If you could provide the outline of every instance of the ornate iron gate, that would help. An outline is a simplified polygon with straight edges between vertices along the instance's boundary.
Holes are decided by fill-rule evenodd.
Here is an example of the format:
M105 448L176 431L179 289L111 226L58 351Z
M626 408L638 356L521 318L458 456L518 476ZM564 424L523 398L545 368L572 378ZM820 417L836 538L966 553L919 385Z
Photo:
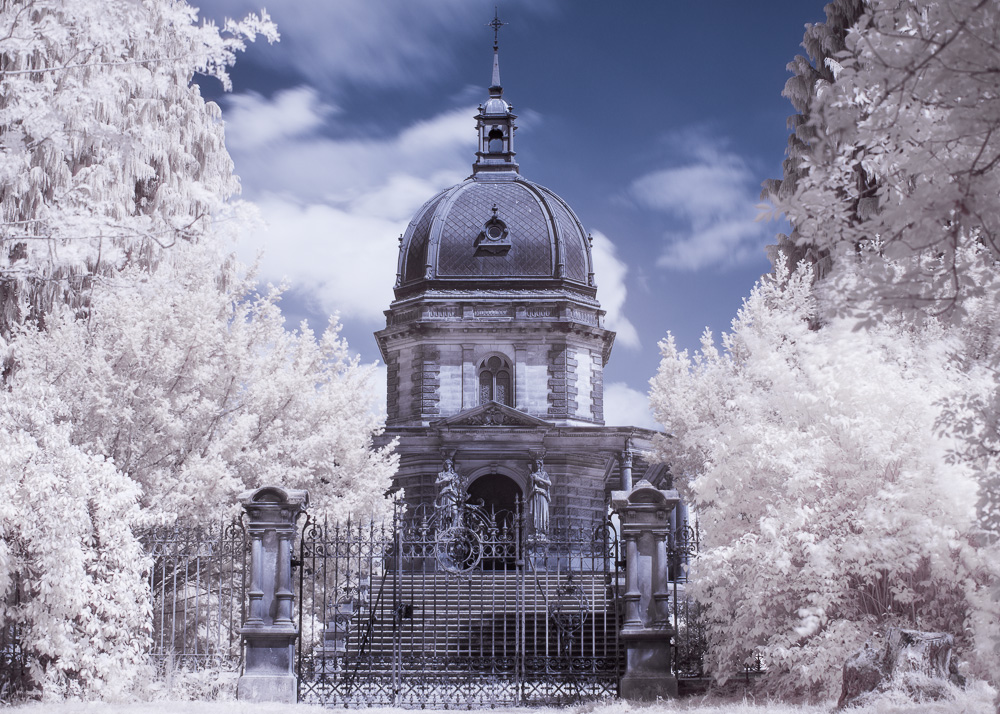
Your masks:
M420 511L395 517L391 523L350 523L343 525L309 520L304 528L300 548L300 640L298 658L299 700L341 706L474 707L527 704L559 704L616 694L625 659L618 638L618 542L611 522L587 523L553 520L544 536L526 535L521 513L490 513L469 504L460 508Z
M178 524L145 529L136 533L152 561L149 573L152 619L152 646L150 658L158 673L170 683L177 674L198 672L209 668L237 673L242 666L243 652L240 632L246 613L247 578L249 562L249 543L242 521L234 520L206 526Z

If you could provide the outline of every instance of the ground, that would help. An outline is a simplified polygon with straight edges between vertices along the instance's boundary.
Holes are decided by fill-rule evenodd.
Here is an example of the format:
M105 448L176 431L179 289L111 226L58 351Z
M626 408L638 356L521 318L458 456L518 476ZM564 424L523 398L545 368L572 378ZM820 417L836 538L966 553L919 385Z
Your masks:
M321 714L323 707L301 704L253 704L231 701L209 702L169 701L117 704L72 701L28 704L2 709L3 714ZM592 703L559 709L522 709L493 710L498 714L657 714L682 711L688 714L831 714L835 702L815 705L793 705L751 701L727 702L690 698L685 700L642 704L633 704L625 702ZM909 703L887 700L878 704L848 710L848 714L992 714L998 711L994 702L995 691L980 685L952 700L937 702ZM369 714L406 714L411 710L389 709L369 709Z

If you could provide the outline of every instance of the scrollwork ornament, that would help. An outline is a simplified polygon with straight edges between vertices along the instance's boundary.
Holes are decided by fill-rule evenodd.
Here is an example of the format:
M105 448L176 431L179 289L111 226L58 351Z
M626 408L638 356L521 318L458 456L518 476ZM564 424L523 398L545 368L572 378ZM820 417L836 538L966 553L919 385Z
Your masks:
M438 564L447 572L454 574L464 574L475 569L482 561L484 548L480 537L474 530L461 525L448 528L438 533L435 544L435 553Z

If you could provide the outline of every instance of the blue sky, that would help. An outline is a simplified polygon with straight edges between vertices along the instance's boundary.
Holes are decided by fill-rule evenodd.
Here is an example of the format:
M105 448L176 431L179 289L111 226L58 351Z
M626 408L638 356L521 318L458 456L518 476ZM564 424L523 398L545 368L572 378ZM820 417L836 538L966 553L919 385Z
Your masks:
M780 95L807 23L823 20L822 0L675 2L667 0L501 0L500 69L506 98L519 116L517 145L521 174L566 198L596 240L598 295L619 338L606 372L608 422L651 425L643 396L659 362L657 343L671 330L681 346L696 350L702 330L725 331L757 278L770 268L763 250L785 226L775 222L755 222L761 180L781 175L791 105ZM243 183L243 197L258 204L268 227L247 238L240 252L249 261L261 251L261 280L289 285L283 308L291 324L306 318L318 329L338 310L350 345L369 363L380 357L371 333L382 325L395 274L397 239L414 211L435 192L467 177L475 155L475 107L485 99L492 66L492 0L283 0L267 8L279 27L281 43L253 45L234 69L234 93L223 95L206 82L204 91L222 104L228 145ZM201 4L203 16L219 20L259 10L259 0L209 0Z

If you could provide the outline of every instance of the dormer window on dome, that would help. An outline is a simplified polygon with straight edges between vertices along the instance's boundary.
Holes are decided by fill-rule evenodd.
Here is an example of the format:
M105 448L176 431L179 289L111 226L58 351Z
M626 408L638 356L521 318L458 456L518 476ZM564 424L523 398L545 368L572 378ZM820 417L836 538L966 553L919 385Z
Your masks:
M492 209L492 217L485 222L483 229L477 237L476 242L476 255L505 255L511 248L511 243L509 235L509 230L505 222L498 217L498 205L494 203Z
M512 371L509 360L504 357L494 355L485 359L480 363L478 372L479 376L479 404L485 404L494 401L507 406L513 406Z

